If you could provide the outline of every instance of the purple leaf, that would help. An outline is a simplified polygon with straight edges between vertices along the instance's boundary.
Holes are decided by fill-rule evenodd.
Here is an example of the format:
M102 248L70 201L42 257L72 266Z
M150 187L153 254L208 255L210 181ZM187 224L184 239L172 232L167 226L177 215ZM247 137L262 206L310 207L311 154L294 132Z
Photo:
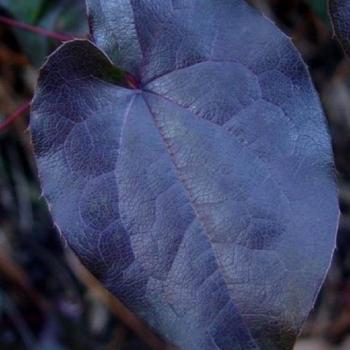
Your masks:
M306 68L290 40L268 20L241 0L138 0L88 0L88 7L93 38L96 44L81 40L66 43L50 57L41 72L32 111L31 129L43 189L56 223L66 240L82 261L128 308L144 320L169 342L184 350L258 350L291 349L324 279L334 249L338 212L331 147L324 116ZM119 67L131 73L138 82L139 89L130 89L106 82L106 77L113 68L107 54Z
M337 38L341 44L346 53L350 56L350 2L347 0L329 0L329 9L330 15L332 22L334 31Z

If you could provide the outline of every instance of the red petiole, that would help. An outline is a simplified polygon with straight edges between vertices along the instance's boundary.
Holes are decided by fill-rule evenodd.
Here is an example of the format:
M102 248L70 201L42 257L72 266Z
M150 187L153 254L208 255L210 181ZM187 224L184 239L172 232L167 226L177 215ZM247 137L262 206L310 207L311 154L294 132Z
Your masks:
M64 41L68 41L74 39L74 37L70 35L60 33L52 32L40 27L34 26L31 25L26 23L20 22L10 18L4 16L0 16L0 23L20 29L35 33L51 39L64 42Z
M17 119L28 112L30 108L31 102L32 101L27 101L19 107L16 111L6 118L5 119L1 124L0 122L0 132L2 132L8 127Z

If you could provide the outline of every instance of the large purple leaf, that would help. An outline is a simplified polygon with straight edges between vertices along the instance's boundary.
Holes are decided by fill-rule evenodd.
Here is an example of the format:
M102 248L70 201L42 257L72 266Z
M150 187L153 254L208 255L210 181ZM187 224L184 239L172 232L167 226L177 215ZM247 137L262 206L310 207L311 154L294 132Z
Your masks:
M332 22L335 34L337 38L340 42L344 49L347 54L350 55L350 1L346 0L329 0L329 7L330 15Z
M313 304L330 262L334 248L338 212L331 147L323 113L305 66L290 40L269 21L241 0L88 0L88 6L93 38L96 44L81 40L66 43L50 57L41 72L32 110L31 128L44 195L49 202L54 220L68 243L84 263L127 307L150 325L169 342L184 350L243 349L285 350L292 348L296 337ZM120 67L132 74L139 83L139 89L129 89L106 81L113 67L106 54Z

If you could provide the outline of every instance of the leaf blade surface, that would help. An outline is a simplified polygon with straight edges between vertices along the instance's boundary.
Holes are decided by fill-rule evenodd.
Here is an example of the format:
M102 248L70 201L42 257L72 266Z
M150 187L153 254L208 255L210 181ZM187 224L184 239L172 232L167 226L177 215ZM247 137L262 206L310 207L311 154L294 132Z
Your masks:
M95 42L122 68L132 72L140 82L141 89L132 90L106 83L104 77L113 66L102 51L87 41L75 41L66 44L51 57L42 72L33 108L31 125L44 192L52 207L54 218L71 247L83 261L122 302L170 342L184 349L291 349L302 324L313 304L333 252L338 213L330 144L324 117L304 64L289 40L264 18L242 1L88 1Z

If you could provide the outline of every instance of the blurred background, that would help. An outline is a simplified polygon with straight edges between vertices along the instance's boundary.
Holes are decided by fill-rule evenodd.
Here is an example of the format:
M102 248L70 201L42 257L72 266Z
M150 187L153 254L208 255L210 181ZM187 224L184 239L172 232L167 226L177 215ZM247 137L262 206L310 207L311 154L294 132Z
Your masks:
M18 118L4 130L0 131L0 349L58 349L87 349L136 350L155 348L146 330L131 319L117 300L111 297L77 261L56 232L45 203L41 196L27 128L28 113ZM250 0L293 39L309 67L327 116L334 149L342 214L338 237L338 247L329 273L314 310L308 320L294 350L350 350L350 62L334 39L328 17L326 0ZM17 108L31 99L40 65L59 42L5 25L0 23L0 123ZM83 0L0 0L0 16L5 16L50 30L84 37L88 33Z

